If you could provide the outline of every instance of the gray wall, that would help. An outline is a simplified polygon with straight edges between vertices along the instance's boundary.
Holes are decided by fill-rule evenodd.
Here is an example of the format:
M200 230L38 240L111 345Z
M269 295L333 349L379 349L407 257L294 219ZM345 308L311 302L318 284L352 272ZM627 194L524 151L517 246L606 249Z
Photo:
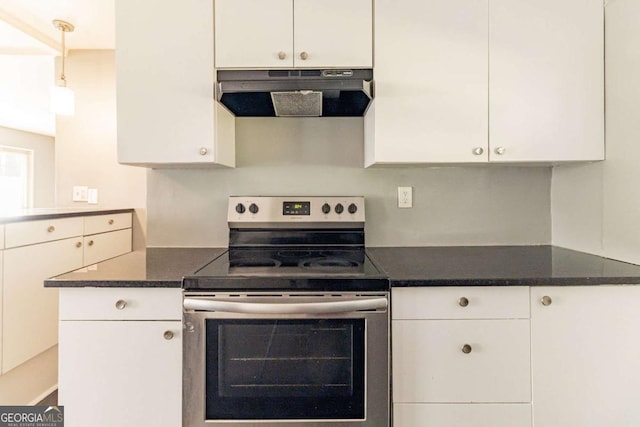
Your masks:
M12 147L16 147L34 150L34 207L51 207L55 205L55 174L54 151L54 137L0 127L0 145Z
M366 197L367 241L368 246L421 245L550 244L550 168L492 166L448 168L406 167L363 169L363 128L361 119L268 119L237 119L237 169L150 170L147 178L148 246L227 246L226 208L228 195L362 195ZM397 209L397 186L412 186L414 190L414 209Z

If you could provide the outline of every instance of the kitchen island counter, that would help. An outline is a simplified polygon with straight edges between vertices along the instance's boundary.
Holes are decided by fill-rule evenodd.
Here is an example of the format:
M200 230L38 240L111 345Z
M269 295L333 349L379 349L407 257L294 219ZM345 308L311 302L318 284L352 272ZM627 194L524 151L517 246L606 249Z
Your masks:
M148 248L144 250L138 250L97 264L80 269L45 281L45 287L169 287L180 288L182 284L182 277L195 271L225 252L226 248Z
M640 266L585 253L548 245L539 246L469 246L447 247L382 247L368 248L367 251L376 264L388 274L392 287L428 286L517 286L631 284L640 284Z

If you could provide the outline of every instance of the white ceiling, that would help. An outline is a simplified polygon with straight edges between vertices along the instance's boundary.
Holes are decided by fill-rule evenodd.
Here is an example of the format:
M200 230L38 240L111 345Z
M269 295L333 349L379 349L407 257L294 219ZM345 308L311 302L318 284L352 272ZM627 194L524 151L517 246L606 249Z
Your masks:
M115 31L114 0L0 0L0 24L3 20L3 16L15 21L20 25L12 25L27 27L54 41L59 44L61 36L60 31L54 28L52 22L55 18L67 21L75 26L75 31L66 35L66 44L68 49L115 49ZM0 27L0 48L6 48L4 40L11 40L20 36L7 36ZM42 45L41 40L37 43ZM16 43L21 43L19 39Z

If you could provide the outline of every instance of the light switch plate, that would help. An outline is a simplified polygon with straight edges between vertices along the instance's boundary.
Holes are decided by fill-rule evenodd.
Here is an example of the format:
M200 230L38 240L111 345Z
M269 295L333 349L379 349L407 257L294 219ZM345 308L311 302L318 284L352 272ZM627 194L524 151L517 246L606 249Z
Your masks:
M97 204L98 202L98 190L96 189L88 189L88 200L87 200L89 204Z
M88 200L88 187L86 186L73 186L73 192L72 201L77 202L87 202Z

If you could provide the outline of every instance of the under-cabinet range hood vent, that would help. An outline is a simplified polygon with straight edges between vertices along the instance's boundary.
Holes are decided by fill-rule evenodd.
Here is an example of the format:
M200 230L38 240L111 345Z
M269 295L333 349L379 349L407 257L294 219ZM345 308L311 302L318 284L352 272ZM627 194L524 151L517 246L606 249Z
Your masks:
M216 99L228 108L231 112L240 117L338 117L363 116L372 98L371 92L373 75L372 69L336 70L304 69L306 70L221 70L217 71Z

